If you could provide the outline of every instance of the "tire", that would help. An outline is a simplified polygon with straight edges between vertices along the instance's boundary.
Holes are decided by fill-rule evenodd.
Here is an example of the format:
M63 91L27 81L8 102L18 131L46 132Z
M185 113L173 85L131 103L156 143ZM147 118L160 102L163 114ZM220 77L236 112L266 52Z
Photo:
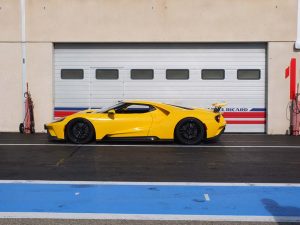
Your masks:
M65 131L66 133L66 139L71 142L77 144L85 144L90 142L94 139L95 133L93 125L87 120L82 118L78 118L70 121L67 126Z
M35 132L34 124L31 124L30 127L30 133L32 134L36 133Z
M185 118L178 123L175 129L174 135L175 137L175 141L179 142L181 144L190 145L194 145L198 144L202 141L204 137L205 131L204 125L197 119L193 118Z
M19 125L19 132L23 134L24 132L24 125L25 124L21 123Z

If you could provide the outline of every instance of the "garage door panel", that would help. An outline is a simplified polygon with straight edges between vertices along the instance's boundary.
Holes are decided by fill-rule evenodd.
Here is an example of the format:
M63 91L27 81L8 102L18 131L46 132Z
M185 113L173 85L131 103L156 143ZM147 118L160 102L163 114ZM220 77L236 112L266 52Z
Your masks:
M119 70L121 68L109 67L105 66L101 67L97 67L93 65L94 67L91 68L90 71L91 103L91 107L97 108L101 107L105 107L108 106L114 102L124 99L124 93L123 95L124 87L123 80ZM115 76L113 80L100 79L96 79L96 70L100 69L99 70L111 69L115 71L119 71L117 73L117 79L115 79Z
M222 92L231 91L236 90L244 92L251 91L255 92L256 91L260 92L264 92L265 89L263 85L255 85L251 86L247 85L235 85L237 86L231 85L230 86L224 85L217 85L213 83L206 83L205 86L203 85L200 87L194 84L190 85L186 84L183 88L183 86L179 84L166 86L165 84L155 83L155 86L143 85L141 85L129 86L125 84L126 89L130 87L135 89L137 91L142 91L146 89L150 90L157 91L158 87L161 90L172 90L176 89L176 91L186 91L188 87L189 92L190 91L216 91L216 89L220 90L222 87ZM108 89L111 87L102 87Z
M237 102L244 100L244 97L242 96L229 95L225 97L222 95L212 95L208 97L204 94L200 95L196 95L192 94L192 95L187 94L173 93L175 94L170 93L166 93L161 91L162 92L157 92L152 94L152 96L150 93L146 92L142 94L138 94L135 92L131 93L127 93L123 96L128 99L136 99L137 97L143 99L148 98L146 99L151 99L152 97L159 98L168 99L172 100L172 98L194 99L208 99L214 101L225 101L230 98L231 105L233 102L234 104L234 100ZM248 101L257 102L262 98L259 96L252 96L250 100L249 98ZM163 97L159 97L162 96L163 94Z
M235 61L236 63L240 63L246 65L253 65L253 63L257 63L260 64L261 60L265 60L263 58L255 57L256 56L250 57L243 57L235 58L230 56L222 55L224 56L213 57L215 56L208 57L204 57L206 56L194 58L190 60L182 60L183 56L179 56L175 58L170 59L170 57L161 57L159 54L160 60L160 61L156 63L163 66L163 63L171 63L175 62L181 64L185 64L183 63L188 62L193 65L194 64L195 66L199 65L198 61L201 61L201 64L209 64L207 63L213 64L218 61L225 65L226 62L230 62ZM86 63L90 64L91 63L98 63L100 59L104 64L106 62L110 64L111 60L115 60L122 63L128 63L133 62L138 64L136 65L148 65L150 61L147 61L147 58L143 59L144 58L136 58L136 56L131 58L132 59L128 58L125 60L120 57L106 56L108 57L100 57L96 59L94 57L90 57L83 61L79 59L73 61L73 62L70 63L67 61L72 59L72 57L66 57L62 59L65 61L61 61L58 65L62 65L67 62L67 66L73 66L79 63L85 64ZM151 56L147 56L153 58L157 57L157 55L153 55ZM248 61L251 60L251 62Z
M96 94L91 95L91 101L96 101L98 99L109 99L118 98L118 100L122 100L123 98L123 94L119 93L112 93L110 94L105 94L99 95L101 94L96 95Z
M124 95L122 94L124 93L120 93L118 92L123 92L123 88L121 88L121 89L117 87L113 88L108 87L104 87L101 89L97 90L93 90L92 96L93 95L98 96L104 94L116 94L116 93Z
M256 124L260 122L261 121L257 121L257 123L247 125L243 124L228 124L226 127L226 132L241 133L245 132L254 133L261 133L264 128L265 130L265 125L263 124Z
M233 79L237 82L232 82L232 80L228 81L215 81L201 80L201 75L197 76L197 82L192 81L194 82L186 81L180 81L176 82L164 79L163 82L151 80L140 81L127 79L124 84L126 88L127 87L141 88L148 87L152 85L156 85L151 87L154 87L152 88L159 87L166 87L183 88L198 87L198 89L201 88L212 88L216 87L220 88L224 88L224 89L232 87L236 88L249 87L249 88L256 87L260 87L264 88L264 79L260 79L260 81L259 82L255 82L251 81L247 82L242 80ZM129 71L128 76L130 76L130 72ZM225 73L225 75L225 80L227 77Z
M265 132L265 84L266 52L264 44L140 44L101 44L97 45L71 44L58 44L55 49L55 111L61 109L77 111L73 108L104 107L123 99L143 99L154 100L168 103L209 108L213 102L225 101L229 103L224 110L225 116L229 123L227 128L227 132ZM71 69L79 68L84 70L84 80L61 80L61 69ZM221 69L225 71L225 80L202 80L201 75L203 69ZM166 73L167 69L189 69L189 80L166 80ZM154 80L132 80L130 74L132 69L150 69L154 71ZM253 69L260 70L260 80L237 80L237 73L238 69ZM119 75L117 80L97 80L95 74L97 68L118 70Z
M175 85L166 86L168 87L158 84L160 83L151 83L151 85L128 85L124 84L124 90L129 91L133 90L138 92L148 90L146 91L150 91L154 92L159 90L180 91L190 92L191 91L195 93L200 92L204 92L208 95L213 93L208 93L208 91L218 92L222 93L227 92L225 93L230 94L230 92L243 92L247 93L252 94L256 92L256 94L263 94L264 96L264 86L259 85L247 86L246 85L234 86L231 85L227 87L225 83L224 86L222 86L214 85L210 83L205 83L206 87L200 87L194 84L193 86L189 85L182 85L178 86L178 83L175 87ZM204 85L204 82L203 84L200 85Z
M61 82L58 80L57 79L57 83L59 82L61 83L55 86L57 87L54 87L58 90L70 89L75 88L77 90L88 90L90 86L89 82L82 81L80 82L71 82L73 81L67 82Z

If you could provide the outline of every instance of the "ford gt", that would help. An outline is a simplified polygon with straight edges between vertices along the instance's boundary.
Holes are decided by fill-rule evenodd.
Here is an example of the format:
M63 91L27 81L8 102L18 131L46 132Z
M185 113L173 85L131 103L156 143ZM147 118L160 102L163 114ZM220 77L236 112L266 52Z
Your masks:
M181 144L193 145L198 144L202 141L215 138L222 134L226 126L226 122L220 111L224 104L214 104L215 108L212 110L200 108L190 108L148 101L122 101L113 106L101 109L92 109L84 110L49 123L44 126L50 137L57 139L65 140L73 143L80 144L88 143L94 140L120 139L125 140L135 139L158 140L174 140Z

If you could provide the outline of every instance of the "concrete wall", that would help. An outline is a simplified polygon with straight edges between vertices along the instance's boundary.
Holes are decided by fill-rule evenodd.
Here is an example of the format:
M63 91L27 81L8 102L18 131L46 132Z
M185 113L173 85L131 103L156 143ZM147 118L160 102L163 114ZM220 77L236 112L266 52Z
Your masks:
M19 41L21 40L20 23L20 9L19 0L0 0L0 42L4 41L7 42L12 42Z
M1 108L0 131L18 131L19 123L23 121L22 113L22 106L23 102L22 93L21 58L21 45L18 43L0 43L0 104Z
M290 104L289 95L289 88L290 80L285 78L285 69L289 66L291 57L296 57L298 65L297 74L298 74L297 81L300 82L299 69L300 57L300 53L294 50L294 42L270 42L268 45L268 67L267 104L268 123L267 132L270 134L283 134L289 132L290 118L290 113L289 108Z
M27 80L30 86L30 90L34 103L34 111L36 131L44 131L43 125L53 119L53 80L53 43L28 43L26 47L27 47Z
M252 41L256 42L279 41L294 41L296 36L296 30L297 0L219 0L215 1L209 0L112 0L42 0L27 0L27 11L26 15L27 21L27 39L31 41L62 42L226 42L239 41L243 42Z
M21 43L0 43L0 104L2 108L1 110L0 131L18 131L19 123L23 122L23 108L24 104L22 92L22 71ZM27 80L29 84L29 88L33 98L34 104L34 113L36 124L36 131L43 131L43 125L44 123L53 119L53 94L52 90L53 64L52 60L53 58L53 43L28 43L26 47L27 53Z

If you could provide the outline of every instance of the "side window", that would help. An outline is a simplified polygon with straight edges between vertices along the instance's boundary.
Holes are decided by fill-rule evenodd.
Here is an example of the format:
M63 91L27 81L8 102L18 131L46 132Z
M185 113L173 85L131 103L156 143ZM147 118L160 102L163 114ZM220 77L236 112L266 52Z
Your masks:
M150 80L154 79L154 71L151 69L132 69L131 72L131 79L136 80Z
M152 106L139 104L130 104L128 105L127 105L116 111L118 113L124 114L137 113L146 113L154 110L154 108Z
M171 80L188 80L189 78L189 70L187 69L170 69L166 70L166 79Z
M83 69L62 69L61 72L61 79L83 79L84 77L84 73Z
M96 69L96 79L103 80L117 80L119 77L119 71L116 69Z
M261 77L261 71L257 69L239 69L237 72L237 79L240 80L259 80Z
M204 80L224 80L225 78L225 70L221 69L203 69L201 73L201 78Z

